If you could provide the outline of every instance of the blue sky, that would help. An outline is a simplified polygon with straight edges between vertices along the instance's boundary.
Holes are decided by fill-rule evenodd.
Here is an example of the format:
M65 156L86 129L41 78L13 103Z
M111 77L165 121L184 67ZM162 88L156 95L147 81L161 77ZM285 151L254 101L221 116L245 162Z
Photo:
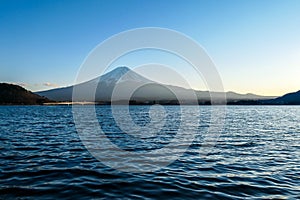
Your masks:
M242 93L254 93L268 95L280 95L300 89L300 83L299 79L300 69L300 0L294 0L228 0L164 1L133 1L129 0L117 1L98 1L44 0L32 1L28 0L0 1L0 64L1 68L0 81L20 84L34 91L69 85L73 83L80 65L91 50L102 41L115 34L130 29L144 27L160 27L173 29L191 37L204 47L215 63L222 78L225 89ZM198 89L205 89L200 87L194 86Z

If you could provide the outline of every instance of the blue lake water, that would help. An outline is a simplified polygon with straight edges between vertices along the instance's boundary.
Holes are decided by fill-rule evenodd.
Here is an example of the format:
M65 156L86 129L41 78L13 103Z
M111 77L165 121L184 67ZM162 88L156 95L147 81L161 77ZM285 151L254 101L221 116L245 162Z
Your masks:
M0 199L55 199L59 198L70 199L112 198L143 199L238 199L300 199L300 106L227 106L226 111L226 119L223 130L216 144L206 156L200 156L203 140L203 134L208 131L211 106L200 107L192 106L185 107L192 113L200 110L200 124L191 122L189 126L197 130L194 141L182 156L172 163L157 171L145 173L123 172L111 168L98 161L85 147L80 139L75 127L71 107L65 106L0 106ZM178 106L166 106L167 117L164 128L160 133L149 138L134 138L130 135L123 133L116 125L111 115L109 106L96 106L96 112L99 123L111 141L122 149L128 151L149 151L162 148L170 142L176 135L180 122L180 110ZM136 124L143 126L149 123L148 106L130 106L131 115Z

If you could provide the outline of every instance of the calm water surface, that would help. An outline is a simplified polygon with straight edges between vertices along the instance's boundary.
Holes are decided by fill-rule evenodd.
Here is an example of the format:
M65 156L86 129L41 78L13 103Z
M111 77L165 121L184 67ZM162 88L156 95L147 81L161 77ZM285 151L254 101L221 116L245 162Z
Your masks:
M202 136L208 129L209 125L210 107L200 107L190 106L185 108L195 112L200 109L201 117L200 124L194 123L189 126L198 130L195 140L183 156L179 157L176 161L164 168L155 172L142 174L121 172L107 167L93 157L86 149L79 138L73 120L71 107L65 106L0 106L0 147L1 151L0 162L0 199L91 199L111 198L140 199L243 199L300 199L300 107L294 106L228 106L225 126L217 144L207 156L203 157L198 156L201 150ZM180 109L176 106L166 106L168 117L163 131L149 142L145 140L133 140L118 128L110 114L110 106L96 106L97 116L102 128L108 132L107 136L122 149L134 151L161 148L171 140L179 126ZM131 106L131 114L136 123L143 126L149 122L148 106Z

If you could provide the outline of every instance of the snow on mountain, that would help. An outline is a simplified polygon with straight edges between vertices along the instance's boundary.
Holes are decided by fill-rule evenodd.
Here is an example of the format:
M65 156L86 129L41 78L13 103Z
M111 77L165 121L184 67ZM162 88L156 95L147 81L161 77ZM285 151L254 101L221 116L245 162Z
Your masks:
M122 66L123 67L119 67L99 77L99 82L104 82L109 84L114 83L114 84L123 82L127 81L144 82L154 82L150 80L149 80L130 69L128 67Z
M132 98L147 100L151 99L155 100L164 99L174 99L174 95L167 89L165 85L157 83L146 78L132 70L126 67L122 66L115 69L99 77L89 81L76 85L75 86L80 89L81 93L76 101L110 101L114 89L118 86L117 98L121 99L126 99L127 95L131 93L131 89L136 88L137 85L145 85L136 91ZM74 86L70 86L68 87L60 88L44 91L37 92L35 93L57 101L72 101L72 95ZM190 89L185 89L181 87L177 86L173 86L169 85L168 87L184 96L188 100L192 92L195 92L198 99L205 101L210 100L210 92L206 91L194 91ZM244 95L231 92L227 92L227 99L232 100L267 99L271 99L273 98L261 96L249 94ZM97 84L97 87L95 95L92 98L89 93L90 90L95 83ZM225 94L214 92L215 96L218 95L222 96Z
M104 100L106 101L110 100L111 95L113 90L116 85L123 85L123 88L119 96L124 96L128 90L138 83L154 83L154 82L140 75L127 67L122 66L115 69L99 77L83 83L77 84L76 87L81 89L82 94L82 98L77 99L83 101L90 101L93 99L85 99L86 96L88 96L88 91L95 83L98 84L97 90L94 98L98 101ZM69 87L59 88L45 91L35 92L38 94L49 98L58 101L72 101L72 94L74 85Z

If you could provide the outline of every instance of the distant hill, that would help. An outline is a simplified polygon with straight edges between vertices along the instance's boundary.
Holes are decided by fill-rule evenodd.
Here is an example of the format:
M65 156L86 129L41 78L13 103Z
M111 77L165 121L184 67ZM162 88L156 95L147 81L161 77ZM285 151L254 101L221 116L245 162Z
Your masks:
M230 105L300 105L300 89L298 92L290 93L283 95L283 96L271 99L249 100L243 100L231 101L227 103Z
M210 104L211 94L220 99L224 94L219 92L197 91L176 86L166 85L155 82L146 78L126 67L119 67L97 78L77 85L76 86L80 91L80 95L78 95L76 101L93 101L94 99L89 97L88 92L93 84L98 84L95 96L95 101L110 101L113 89L118 86L120 90L116 98L121 101L125 99L131 88L134 88L138 84L145 85L134 92L131 101L143 102L154 101L168 101L172 102L177 99L174 95L168 88L185 97L187 101L193 98L193 93L197 96L199 104ZM72 101L72 94L74 86L70 86L68 87L60 88L44 91L35 93L57 101ZM227 92L226 95L228 101L251 100L272 99L275 97L262 96L251 94L240 94L232 92Z
M0 83L0 105L35 105L44 104L42 103L50 102L50 100L44 97L42 97L27 90L20 86L11 84L4 83Z
M300 89L298 92L290 93L286 94L282 96L271 100L265 101L266 103L280 105L300 105Z

